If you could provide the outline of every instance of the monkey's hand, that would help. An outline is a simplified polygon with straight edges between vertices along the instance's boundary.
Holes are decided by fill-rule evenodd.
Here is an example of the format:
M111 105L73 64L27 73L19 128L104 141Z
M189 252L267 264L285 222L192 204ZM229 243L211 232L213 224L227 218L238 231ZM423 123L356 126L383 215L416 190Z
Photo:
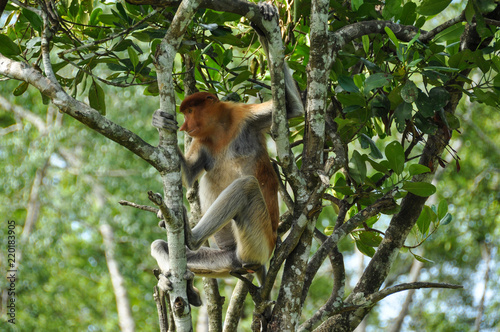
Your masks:
M165 129L171 131L177 131L178 127L177 122L174 115L172 115L160 110L156 110L153 115L152 121L152 125L157 128L160 129Z

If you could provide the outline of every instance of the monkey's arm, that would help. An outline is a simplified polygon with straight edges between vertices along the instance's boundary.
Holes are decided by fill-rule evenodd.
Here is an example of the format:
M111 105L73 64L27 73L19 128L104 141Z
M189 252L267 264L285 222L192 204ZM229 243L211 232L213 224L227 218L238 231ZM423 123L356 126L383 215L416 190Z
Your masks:
M187 186L191 187L202 172L210 170L213 166L213 160L208 152L195 140L192 143L185 158L179 148L179 152L181 159L181 169L182 167L184 181Z
M286 96L287 119L290 119L304 115L304 108L299 91L291 74L291 71L286 62L284 64L285 92ZM271 122L272 102L268 102L252 108L252 112L255 116L255 121L263 128L271 127ZM262 2L258 4L265 20L271 20L278 15L277 9L271 3ZM264 32L252 24L258 34L259 40L266 55L267 59L269 59L269 44Z

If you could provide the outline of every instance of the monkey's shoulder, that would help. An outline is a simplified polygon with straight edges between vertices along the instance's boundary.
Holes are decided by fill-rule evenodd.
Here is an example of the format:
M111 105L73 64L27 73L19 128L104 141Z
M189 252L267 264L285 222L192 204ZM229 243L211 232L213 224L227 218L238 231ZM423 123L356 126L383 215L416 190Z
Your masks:
M235 158L247 156L250 157L255 157L263 153L267 154L265 144L265 140L263 132L259 130L255 130L253 126L248 123L244 123L230 145L229 146L229 151Z

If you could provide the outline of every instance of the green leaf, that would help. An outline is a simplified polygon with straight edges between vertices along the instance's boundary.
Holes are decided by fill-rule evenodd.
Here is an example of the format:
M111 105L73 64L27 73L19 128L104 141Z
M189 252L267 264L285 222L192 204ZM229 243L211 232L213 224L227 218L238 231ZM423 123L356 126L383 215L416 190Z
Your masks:
M158 96L159 94L159 90L157 82L152 82L154 83L149 84L143 92L144 95Z
M353 0L351 1L352 9L353 11L357 11L364 2L364 0Z
M337 96L338 100L345 106L357 105L360 106L365 106L366 101L364 97L361 93L338 93Z
M409 174L412 176L416 175L421 174L427 173L431 171L429 168L429 167L419 164L413 164L409 166Z
M384 164L388 162L387 161L383 161L379 163L376 162L368 158L367 159L367 160L376 171L386 174L389 172L389 168Z
M432 121L432 118L427 118L422 115L420 111L416 113L414 122L417 128L423 132L424 134L428 134L430 135L435 133L437 129L437 125Z
M450 223L453 219L452 215L450 213L446 213L446 215L440 220L440 224L442 225L446 225Z
M120 2L117 2L116 5L116 7L124 21L124 22L129 23L131 23L131 19L128 15L123 6Z
M363 183L366 177L367 170L364 158L363 158L359 152L355 150L349 163L349 166L350 174L353 178L358 184Z
M438 218L440 220L444 218L448 212L448 204L446 200L441 200L438 206L437 212Z
M378 94L370 101L369 105L373 115L379 117L385 117L389 114L391 104L388 98L385 94L381 93L383 94Z
M382 237L378 233L365 231L359 234L360 241L364 244L368 246L374 247L378 247L382 241Z
M68 13L70 14L71 18L75 19L77 15L79 10L79 0L72 0L70 4Z
M411 104L417 100L419 90L418 88L413 81L407 81L401 90L401 96L404 101Z
M477 87L473 89L475 97L476 97L478 102L481 102L487 104L485 105L493 106L497 106L498 102L498 98L496 94L491 91L484 91L481 87Z
M364 48L365 54L369 55L370 45L370 40L368 35L363 35L362 38L363 50Z
M406 126L406 120L410 120L412 117L413 106L409 103L403 102L396 107L394 114L394 116L397 128L399 132L403 132Z
M423 92L419 90L417 101L416 99L415 103L417 107L420 112L420 114L426 118L432 117L434 115L435 111L435 106L434 101Z
M339 85L346 91L348 92L355 93L359 92L359 89L354 82L353 78L348 76L342 75L338 77L338 79Z
M101 22L106 25L110 26L117 25L118 21L119 23L119 18L114 15L110 14L100 14L98 17L100 22Z
M452 73L461 71L461 69L457 68L446 67L438 66L428 66L424 69L431 70L446 72Z
M99 21L99 17L103 11L102 8L95 8L92 12L90 16L89 23L89 25L98 25Z
M336 192L341 194L344 195L351 195L354 193L353 192L349 186L347 184L345 178L343 178L343 174L341 178L340 176L335 183L334 187L333 188Z
M424 235L427 234L431 221L431 216L433 212L431 210L428 206L424 206L418 219L416 223L420 233Z
M404 182L403 185L402 189L421 197L426 197L430 196L436 192L436 187L430 183L422 182Z
M18 45L13 42L9 37L3 34L0 34L0 53L7 57L12 56L18 55L22 52Z
M425 16L429 16L438 14L444 10L451 2L453 0L423 0L421 4L417 8L417 13L418 13Z
M23 94L27 89L29 85L30 84L26 82L22 82L18 87L17 86L13 92L14 97L15 96L19 96Z
M389 163L389 167L398 175L402 174L403 170L404 170L405 158L404 150L401 144L397 141L393 141L386 146L385 150L385 154L387 159Z
M137 54L132 47L128 47L127 50L130 60L131 61L134 68L134 69L136 68L138 63L139 63L139 59Z
M235 86L245 81L251 77L251 72L247 70L242 72L235 77L233 82L233 86Z
M396 47L397 48L399 48L399 42L393 31L388 27L385 27L384 29L386 33L389 37Z
M416 5L413 1L408 1L403 7L399 18L400 22L400 24L407 25L411 25L415 22L416 16Z
M424 263L430 263L434 264L435 262L429 259L423 257L419 255L412 253L415 258L416 259L421 262Z
M393 76L389 74L385 73L376 73L371 75L365 80L364 93L366 94L370 91L374 89L383 87L389 85L393 78Z
M448 91L443 87L433 87L429 92L429 98L433 101L435 106L434 105L435 110L439 109L445 106L448 102L450 98L450 95Z
M25 18L30 22L32 26L35 30L40 31L43 26L43 22L41 18L35 13L31 11L26 9L22 9L22 13Z
M366 147L370 147L371 152L370 155L375 159L379 159L383 158L383 156L381 152L378 148L373 140L365 134L361 134L359 138L361 145Z
M447 122L450 129L456 129L460 128L460 121L454 114L447 112L445 112L445 114L446 122ZM500 76L500 75L496 75L499 76Z
M42 103L45 105L49 105L49 104L51 100L49 97L40 92L40 94L42 98Z
M402 0L390 0L385 2L385 6L383 8L383 16L385 20L389 20L396 16L396 17L401 13L402 9Z
M366 245L360 241L356 241L356 246L359 251L363 254L372 258L375 253L375 249L373 247Z
M106 114L105 95L104 91L100 85L94 80L92 80L92 83L88 93L89 103L91 107L99 111L100 114L104 115Z
M460 36L463 34L465 27L466 26L461 23L452 26L448 28L437 34L434 38L435 43L455 42L460 40Z
M231 48L228 48L224 53L223 59L222 62L223 65L226 66L232 61L233 57L233 52Z

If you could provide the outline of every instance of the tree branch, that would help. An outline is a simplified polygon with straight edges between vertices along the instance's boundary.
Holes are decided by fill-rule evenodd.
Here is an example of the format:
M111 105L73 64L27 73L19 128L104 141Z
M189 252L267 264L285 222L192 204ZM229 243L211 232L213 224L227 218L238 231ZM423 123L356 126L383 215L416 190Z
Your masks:
M453 284L443 283L421 282L415 282L413 283L405 283L390 287L377 292L371 295L367 298L367 302L378 302L390 295L403 291L412 289L433 288L439 288L460 289L464 286Z
M155 213L156 214L158 213L159 209L149 206L144 205L140 205L135 203L123 200L121 200L120 199L119 204L123 206L128 206L143 210Z
M466 21L465 20L465 11L463 11L460 15L454 18L449 20L427 32L423 31L419 39L421 42L426 43L433 38L439 33L452 26L460 22Z
M0 73L11 78L27 82L32 85L45 95L49 97L56 106L63 112L71 116L87 126L128 149L146 161L154 167L161 171L165 162L164 157L158 154L158 150L144 141L141 137L125 128L111 121L90 106L71 97L57 84L43 76L41 72L33 68L26 64L12 60L0 54Z

